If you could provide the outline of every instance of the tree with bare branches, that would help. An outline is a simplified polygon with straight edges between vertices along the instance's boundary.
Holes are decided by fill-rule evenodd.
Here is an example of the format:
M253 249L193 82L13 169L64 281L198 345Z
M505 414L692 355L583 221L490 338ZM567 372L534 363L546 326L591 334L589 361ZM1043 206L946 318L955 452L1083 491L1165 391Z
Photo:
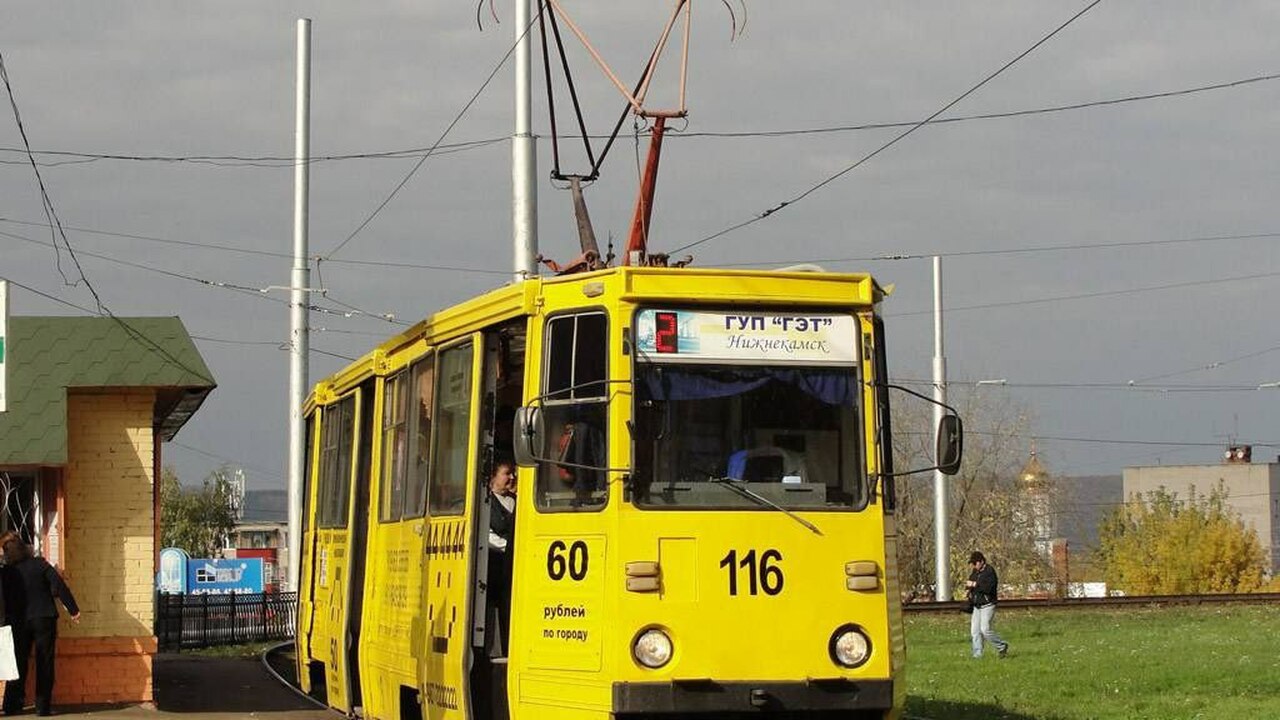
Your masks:
M1062 501L1051 483L1037 490L1043 493L1036 504L1019 482L1019 472L1028 457L1029 437L1028 412L1002 391L992 392L990 388L952 388L949 400L958 410L965 424L964 457L960 472L946 479L948 491L950 555L953 599L961 598L968 554L977 548L1001 568L1002 584L1029 589L1049 583L1052 571L1050 560L1037 546L1036 513L1056 513ZM896 482L899 569L904 590L931 597L935 583L934 484L932 472L899 477ZM927 403L895 400L892 417L896 471L932 466L934 441L932 409Z

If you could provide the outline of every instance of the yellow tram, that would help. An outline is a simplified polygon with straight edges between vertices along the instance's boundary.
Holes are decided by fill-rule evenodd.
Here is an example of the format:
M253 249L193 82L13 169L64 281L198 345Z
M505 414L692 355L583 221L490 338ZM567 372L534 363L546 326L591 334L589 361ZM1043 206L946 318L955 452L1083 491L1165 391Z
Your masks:
M339 711L382 719L577 719L673 717L898 717L903 703L904 638L898 590L885 340L877 308L885 293L868 274L622 267L512 284L431 316L316 386L307 404L307 474L297 653L301 684ZM518 461L509 615L494 612L487 481L496 464ZM959 420L948 414L939 433L939 465L952 473L959 461Z

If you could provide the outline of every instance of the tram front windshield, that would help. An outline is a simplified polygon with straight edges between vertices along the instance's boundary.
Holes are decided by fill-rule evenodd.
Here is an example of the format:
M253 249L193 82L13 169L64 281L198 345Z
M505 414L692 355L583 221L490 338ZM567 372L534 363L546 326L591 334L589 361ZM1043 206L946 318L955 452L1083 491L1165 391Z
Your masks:
M636 364L635 472L632 479L633 501L642 508L762 509L774 505L788 509L858 508L865 505L858 384L855 368L673 364L642 362Z

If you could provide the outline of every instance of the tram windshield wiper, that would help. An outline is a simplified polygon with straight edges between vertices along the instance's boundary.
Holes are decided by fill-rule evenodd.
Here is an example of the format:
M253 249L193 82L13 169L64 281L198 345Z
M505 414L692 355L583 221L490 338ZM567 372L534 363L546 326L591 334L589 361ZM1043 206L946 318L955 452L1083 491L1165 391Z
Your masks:
M814 524L761 495L740 484L732 478L715 476L708 474L709 481L729 488L735 492L759 504L776 510L784 514L820 536L824 535Z

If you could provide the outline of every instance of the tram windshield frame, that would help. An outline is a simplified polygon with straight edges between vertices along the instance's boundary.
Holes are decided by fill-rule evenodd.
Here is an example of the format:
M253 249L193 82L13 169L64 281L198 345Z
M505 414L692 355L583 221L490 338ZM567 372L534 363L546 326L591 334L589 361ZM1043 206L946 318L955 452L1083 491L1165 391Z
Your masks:
M858 365L814 365L742 363L671 363L652 356L639 356L634 363L633 466L629 496L636 507L649 510L768 510L771 506L796 511L862 510L868 505L862 383Z

